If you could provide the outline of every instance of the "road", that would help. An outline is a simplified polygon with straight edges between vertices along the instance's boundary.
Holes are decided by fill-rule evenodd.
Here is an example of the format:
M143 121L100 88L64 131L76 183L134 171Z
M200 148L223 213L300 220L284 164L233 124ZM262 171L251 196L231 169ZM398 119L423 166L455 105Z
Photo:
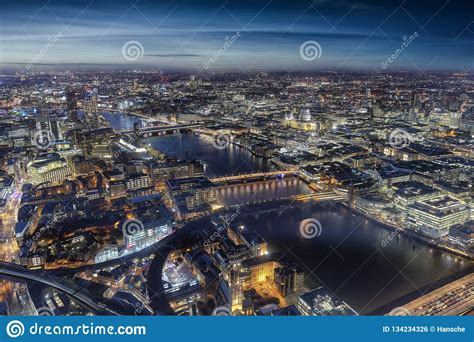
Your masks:
M468 312L474 308L474 274L470 274L460 279L454 281L446 285L420 297L404 305L400 311L400 313L406 312L410 315L423 316L451 316L462 315Z
M52 275L48 272L36 270L30 270L18 265L2 262L0 262L0 275L11 277L16 279L34 281L54 288L67 294L74 299L101 315L118 315L117 313L94 301L85 294L81 292L82 288L70 282Z

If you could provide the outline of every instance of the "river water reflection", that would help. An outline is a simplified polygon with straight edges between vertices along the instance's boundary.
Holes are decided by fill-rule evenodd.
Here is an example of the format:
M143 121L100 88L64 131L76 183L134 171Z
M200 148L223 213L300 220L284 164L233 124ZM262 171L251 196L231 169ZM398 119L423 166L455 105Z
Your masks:
M325 203L320 203L296 208L290 208L280 213L276 212L242 216L237 219L236 224L243 224L247 229L257 231L268 241L271 251L279 251L299 263L305 272L305 285L309 288L323 285L362 313L367 313L418 289L459 274L473 271L472 263L463 259L415 241L409 237L400 235L383 247L381 243L392 232L381 225L355 213L344 206ZM247 151L234 146L223 149L216 149L211 142L192 134L179 134L145 139L147 143L162 151L174 156L182 158L196 157L206 165L205 174L210 177L270 170L271 166L269 162L255 157ZM305 193L309 192L305 184L299 181L293 182L274 181L269 188L247 185L238 186L232 191L225 189L220 194L222 200L245 202L257 195L256 199L265 199L291 193ZM321 222L322 230L321 235L310 239L303 238L299 231L299 223L305 218L316 218ZM121 118L114 121L116 125L115 129L130 127L130 121Z

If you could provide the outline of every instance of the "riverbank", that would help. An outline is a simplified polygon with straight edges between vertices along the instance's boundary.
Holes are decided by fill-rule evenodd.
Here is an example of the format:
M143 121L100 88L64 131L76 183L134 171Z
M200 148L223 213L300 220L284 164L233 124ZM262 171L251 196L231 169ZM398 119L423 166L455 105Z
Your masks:
M412 238L416 240L424 243L428 245L448 252L464 258L469 261L474 261L474 256L464 252L454 249L447 245L440 244L433 240L423 236L413 231L408 230L394 224L389 223L372 216L359 209L351 207L346 203L345 204L348 208L370 220L377 223L381 225L385 228L389 230L397 232L397 234L403 234L408 237Z

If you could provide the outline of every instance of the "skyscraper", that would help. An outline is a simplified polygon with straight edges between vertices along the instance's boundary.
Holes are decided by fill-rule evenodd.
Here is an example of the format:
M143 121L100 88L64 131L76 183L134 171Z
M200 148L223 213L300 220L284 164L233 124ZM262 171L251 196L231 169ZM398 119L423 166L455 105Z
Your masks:
M78 116L77 109L78 111L76 90L73 88L67 88L66 91L66 99L68 115L70 121L74 122L78 121Z
M409 117L409 121L413 122L416 121L416 113L415 111L416 107L416 103L417 97L415 92L412 93L411 102L411 107Z
M91 127L98 127L99 121L98 114L97 91L96 89L87 92L84 100L83 109L85 113L85 116L86 120Z

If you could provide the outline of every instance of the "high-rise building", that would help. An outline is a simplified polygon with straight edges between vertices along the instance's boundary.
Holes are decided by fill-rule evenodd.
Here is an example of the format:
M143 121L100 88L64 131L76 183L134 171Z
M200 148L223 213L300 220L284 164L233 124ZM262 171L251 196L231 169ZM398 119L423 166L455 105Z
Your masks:
M66 100L68 115L69 121L75 122L78 121L78 116L77 109L78 111L77 99L76 90L73 88L67 88L66 91Z
M92 91L87 92L84 100L83 107L85 114L86 121L88 122L91 127L98 128L99 122L98 113L98 109L97 94L96 90L92 90Z
M300 121L307 122L311 121L311 117L310 110L309 108L303 108L300 112Z
M411 102L411 106L410 110L409 121L413 121L412 122L416 121L417 117L416 116L416 105L417 97L415 92L412 93Z

